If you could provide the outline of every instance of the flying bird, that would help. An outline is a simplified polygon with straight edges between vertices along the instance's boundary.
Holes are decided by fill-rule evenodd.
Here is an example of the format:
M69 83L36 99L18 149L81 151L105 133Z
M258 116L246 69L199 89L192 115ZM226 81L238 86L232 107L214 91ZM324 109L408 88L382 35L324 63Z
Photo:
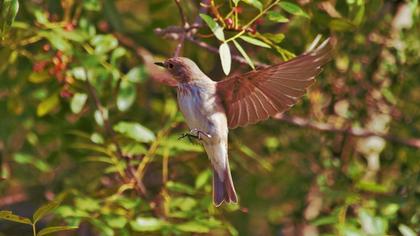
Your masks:
M191 131L187 134L200 140L211 162L213 169L213 202L216 207L220 206L224 200L228 203L237 203L238 199L231 176L228 158L228 130L238 127L253 124L285 111L297 103L298 99L304 95L309 86L313 84L322 67L330 60L332 48L329 38L315 49L300 55L288 61L228 78L218 82L214 81L201 71L199 67L190 59L183 57L174 57L154 64L164 67L176 80L178 105Z

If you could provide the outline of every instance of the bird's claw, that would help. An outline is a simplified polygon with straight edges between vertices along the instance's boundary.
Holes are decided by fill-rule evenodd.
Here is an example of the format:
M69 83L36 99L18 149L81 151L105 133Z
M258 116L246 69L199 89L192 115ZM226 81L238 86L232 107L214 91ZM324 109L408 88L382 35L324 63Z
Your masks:
M212 137L211 135L197 129L191 129L189 133L185 133L183 134L178 138L179 140L184 138L187 137L191 142L191 138L197 139L201 141L203 138L210 139Z

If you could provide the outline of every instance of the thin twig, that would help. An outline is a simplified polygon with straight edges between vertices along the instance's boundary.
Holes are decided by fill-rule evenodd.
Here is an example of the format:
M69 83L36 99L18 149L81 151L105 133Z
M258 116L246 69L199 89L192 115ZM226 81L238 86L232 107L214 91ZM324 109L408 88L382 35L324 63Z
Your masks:
M179 56L184 43L187 32L186 28L187 29L189 25L187 21L186 17L183 11L182 7L180 3L180 0L174 0L177 6L181 20L182 24L182 30L183 28L180 38L179 36L179 41L175 50L174 54L175 58Z

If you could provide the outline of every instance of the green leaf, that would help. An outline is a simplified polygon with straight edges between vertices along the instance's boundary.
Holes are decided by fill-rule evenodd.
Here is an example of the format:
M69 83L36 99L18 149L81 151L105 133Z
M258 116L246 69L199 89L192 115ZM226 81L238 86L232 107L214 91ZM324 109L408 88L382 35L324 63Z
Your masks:
M351 31L355 29L355 26L350 22L344 19L336 18L337 19L332 19L329 24L329 28L334 31L340 32Z
M414 236L418 235L413 231L415 230L413 230L407 226L403 224L400 224L398 227L398 228L400 232L403 236Z
M132 221L130 221L130 225L133 230L137 232L146 232L157 231L161 229L166 223L163 221L159 219L150 217L139 217Z
M37 233L37 236L42 236L53 233L63 231L73 230L78 228L78 226L51 226L53 227L48 227L43 229Z
M88 97L86 94L82 93L75 93L71 100L70 107L73 113L77 114L77 113L81 112L82 109L86 102Z
M211 229L204 225L194 221L190 221L185 223L179 224L176 227L177 229L184 232L199 233L208 233L210 230Z
M127 223L127 221L126 217L122 216L114 215L110 215L112 216L107 216L105 219L106 223L113 228L119 229L124 228L124 227Z
M264 37L275 43L277 43L277 44L283 41L285 37L286 36L282 33L274 34L269 33L265 33L264 35L263 33L263 37Z
M131 82L127 80L122 80L117 97L117 106L120 111L126 111L131 107L135 100L136 96L136 85Z
M235 46L243 57L244 57L247 62L252 69L255 70L255 67L252 61L249 57L245 51L241 46L236 40L233 40L233 42Z
M302 10L299 6L293 3L282 1L278 4L283 10L284 10L294 15L301 16L308 18L309 18L309 15Z
M75 204L77 208L78 209L90 212L94 212L100 209L101 206L100 205L98 200L92 198L86 197L75 198Z
M169 190L182 193L193 194L195 193L195 189L185 184L178 182L168 181L166 184L166 186Z
M145 80L147 75L144 66L135 67L130 70L125 76L125 78L129 81L134 83L138 83L143 81Z
M229 47L227 43L222 43L219 48L219 52L222 66L223 71L227 76L230 72L231 68L231 55Z
M40 171L42 172L46 172L51 170L51 168L49 164L43 160L36 158L34 156L22 153L17 153L12 157L14 157L14 161L21 164L27 164L31 165L35 167Z
M44 217L47 214L56 208L60 205L62 199L61 198L57 198L52 201L42 206L38 209L37 209L33 215L33 220L34 224Z
M1 38L4 38L6 33L7 33L11 26L14 21L19 9L19 1L17 0L6 0L2 1L0 20L1 24Z
M58 106L59 102L58 94L54 94L49 97L41 102L37 107L37 115L41 117L47 114L51 111Z
M28 78L30 82L35 83L42 83L47 81L52 78L51 77L46 70L41 72L34 72L30 74L29 78Z
M268 13L267 11L267 16L270 21L281 23L284 23L289 21L289 19L285 17L285 16L278 12L273 11L269 11Z
M99 54L104 54L112 50L118 46L118 40L112 35L97 35L92 39L90 43L95 47L95 53L101 55Z
M6 220L19 223L27 224L32 225L32 223L30 219L28 218L22 217L14 214L10 211L0 211L0 219Z
M114 126L114 130L119 133L125 136L133 139L139 142L145 142L145 143L154 141L156 137L155 136L153 132L138 123L132 122L120 122Z
M248 4L256 8L260 11L262 11L263 7L262 3L260 1L256 0L241 0L244 2L247 4Z
M223 28L211 17L205 14L200 14L200 16L209 27L215 36L215 37L221 41L224 41L225 39L223 31Z
M239 37L241 38L241 39L251 44L258 46L267 48L271 48L271 46L266 43L254 38L247 36L243 35Z
M68 54L71 54L72 52L72 45L64 38L57 34L53 32L45 31L40 31L38 34L39 36L47 38L50 42L53 47Z
M202 188L208 181L210 179L211 175L211 171L207 170L204 171L198 175L195 181L195 188L198 189Z

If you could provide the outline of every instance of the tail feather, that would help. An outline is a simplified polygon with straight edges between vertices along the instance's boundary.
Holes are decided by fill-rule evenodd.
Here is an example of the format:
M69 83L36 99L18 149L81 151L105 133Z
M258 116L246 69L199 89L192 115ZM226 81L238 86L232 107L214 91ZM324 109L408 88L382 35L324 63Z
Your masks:
M224 172L224 176L223 180L219 177L218 173L214 170L213 171L213 201L215 206L218 207L225 201L228 203L237 203L238 201L236 192L233 183L230 171L229 165L227 162L227 167Z

